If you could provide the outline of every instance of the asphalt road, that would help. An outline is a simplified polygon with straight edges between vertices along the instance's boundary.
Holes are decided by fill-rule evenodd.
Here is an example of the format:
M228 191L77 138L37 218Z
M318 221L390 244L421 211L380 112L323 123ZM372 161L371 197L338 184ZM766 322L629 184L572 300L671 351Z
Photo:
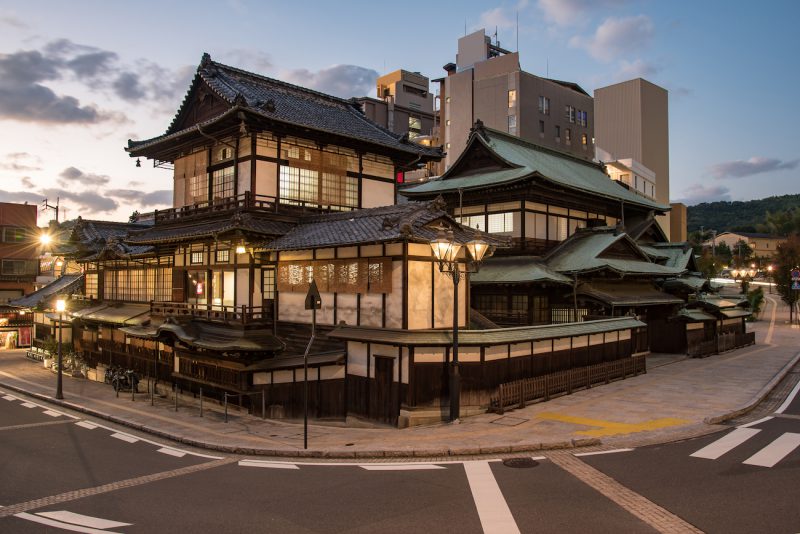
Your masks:
M611 499L614 488L598 490L549 459L516 463L485 461L438 463L293 464L289 462L206 455L78 417L0 392L0 532L288 532L546 532L656 532L659 525L641 518L642 507ZM800 432L800 399L793 400L774 418L706 437L668 445L580 457L581 461L705 532L797 532L800 528L800 487L800 449L793 447ZM743 463L753 458L770 467Z

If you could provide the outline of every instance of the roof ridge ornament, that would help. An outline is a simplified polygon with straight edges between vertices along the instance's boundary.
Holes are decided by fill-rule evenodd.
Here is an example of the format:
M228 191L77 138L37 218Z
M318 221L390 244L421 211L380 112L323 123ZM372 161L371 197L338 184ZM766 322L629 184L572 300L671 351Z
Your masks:
M200 67L204 68L210 65L212 62L210 54L206 52L204 52L201 59L200 66Z
M484 122L480 119L476 119L476 120L473 126L470 130L470 133L476 133L481 136L484 140L488 140L485 128Z

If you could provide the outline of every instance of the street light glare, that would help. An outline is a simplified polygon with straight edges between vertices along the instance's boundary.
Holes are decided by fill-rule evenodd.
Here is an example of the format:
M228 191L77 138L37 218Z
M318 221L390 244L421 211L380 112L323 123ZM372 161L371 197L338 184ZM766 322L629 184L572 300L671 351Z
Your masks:
M41 234L39 239L41 244L44 245L48 245L52 242L52 238L49 234L45 233Z
M66 308L66 304L65 300L59 298L56 302L56 311L59 312L64 312Z

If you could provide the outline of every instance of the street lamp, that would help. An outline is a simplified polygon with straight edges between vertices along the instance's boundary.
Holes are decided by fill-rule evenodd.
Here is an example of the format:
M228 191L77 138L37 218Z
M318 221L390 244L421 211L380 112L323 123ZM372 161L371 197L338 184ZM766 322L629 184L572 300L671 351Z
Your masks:
M463 245L457 242L454 238L452 230L446 231L442 228L438 233L437 238L430 243L434 256L439 264L440 272L449 273L453 281L454 292L453 303L453 337L452 354L449 377L450 405L450 414L449 419L452 423L458 420L460 413L460 379L458 355L458 329L459 319L458 287L462 276L467 273L478 271L479 265L491 248L485 241L477 238L470 241ZM467 249L466 260L463 271L457 259L462 246Z
M773 269L774 269L773 265L769 265L767 266L768 276L769 291L771 295L772 293L773 279Z
M62 382L62 338L63 318L63 314L66 308L66 302L62 297L56 300L56 310L59 314L58 342L57 355L57 382L56 399L63 399Z

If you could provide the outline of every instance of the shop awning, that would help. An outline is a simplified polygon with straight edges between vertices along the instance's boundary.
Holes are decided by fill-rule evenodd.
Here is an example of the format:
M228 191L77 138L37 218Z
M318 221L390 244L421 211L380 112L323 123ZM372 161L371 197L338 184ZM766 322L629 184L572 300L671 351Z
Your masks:
M726 318L736 318L747 317L751 315L751 311L737 308L735 309L728 309L720 310L720 313Z
M121 305L102 305L75 311L70 314L74 317L82 320L124 325L140 325L149 322L150 318L150 308L149 304L125 304Z
M304 360L303 356L292 356L290 357L278 357L271 359L261 361L244 368L248 371L266 371L301 368L304 364ZM325 353L311 354L308 357L308 363L309 367L317 367L330 364L344 364L346 354L345 351L334 351Z
M646 283L594 283L581 286L577 289L578 296L590 297L612 306L648 306L682 304L684 300L669 294L665 293Z
M257 352L266 351L273 352L282 351L285 347L283 342L266 329L243 329L221 324L193 320L186 322L169 321L156 326L150 325L142 325L119 328L130 336L149 339L157 339L167 335L174 337L183 343L193 347L221 352Z

